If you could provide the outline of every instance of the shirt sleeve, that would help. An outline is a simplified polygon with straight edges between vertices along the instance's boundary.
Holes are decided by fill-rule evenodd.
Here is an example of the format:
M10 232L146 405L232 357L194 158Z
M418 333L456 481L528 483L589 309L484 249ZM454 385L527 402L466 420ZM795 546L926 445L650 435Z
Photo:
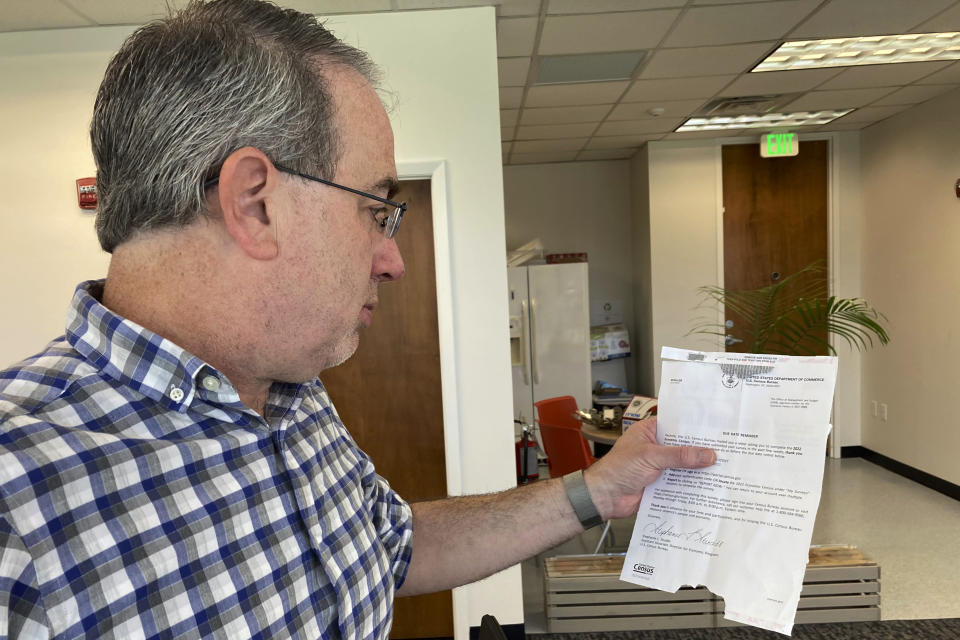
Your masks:
M18 533L12 527L5 516L0 516L0 640L14 639L33 640L49 639L50 635L32 558Z
M391 488L388 481L373 471L373 466L368 458L369 473L365 488L365 497L372 510L374 524L383 545L392 559L392 570L397 590L401 587L406 577L412 555L413 515L410 505Z

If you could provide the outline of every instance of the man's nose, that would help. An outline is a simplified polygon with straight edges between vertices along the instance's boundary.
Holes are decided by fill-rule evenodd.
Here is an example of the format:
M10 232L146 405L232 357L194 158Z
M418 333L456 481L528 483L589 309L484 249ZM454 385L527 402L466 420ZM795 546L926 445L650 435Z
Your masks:
M404 273L405 269L403 260L395 239L384 239L375 257L373 273L374 279L383 282L393 281L402 277Z

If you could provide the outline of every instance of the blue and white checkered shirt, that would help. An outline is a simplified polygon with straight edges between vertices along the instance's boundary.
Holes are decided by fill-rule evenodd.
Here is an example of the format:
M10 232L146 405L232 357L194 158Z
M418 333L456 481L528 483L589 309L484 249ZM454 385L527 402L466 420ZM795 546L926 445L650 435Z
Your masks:
M163 338L109 311L97 301L102 282L80 284L71 306L65 336L51 343L42 353L0 373L0 638L229 638L386 638L391 624L394 592L406 575L411 554L412 511L393 491L344 428L319 380L303 384L273 384L264 419L243 405L231 383L217 370Z

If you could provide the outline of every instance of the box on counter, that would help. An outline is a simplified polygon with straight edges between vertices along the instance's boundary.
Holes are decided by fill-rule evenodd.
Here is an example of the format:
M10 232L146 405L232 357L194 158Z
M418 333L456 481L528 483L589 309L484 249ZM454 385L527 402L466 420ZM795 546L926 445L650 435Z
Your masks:
M626 431L631 425L657 413L657 399L639 395L635 395L624 411L622 423L622 430Z
M624 324L612 324L591 327L591 361L602 361L630 356L630 349L629 334Z

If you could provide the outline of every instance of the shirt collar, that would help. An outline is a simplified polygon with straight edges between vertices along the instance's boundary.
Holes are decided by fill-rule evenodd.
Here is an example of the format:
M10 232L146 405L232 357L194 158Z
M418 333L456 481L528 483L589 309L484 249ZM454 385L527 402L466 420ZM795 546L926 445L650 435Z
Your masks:
M215 375L226 383L226 378L212 367L170 341L139 325L114 313L101 304L104 280L93 280L82 283L76 288L68 313L65 338L75 350L105 375L176 411L185 412L198 393L197 376L203 370L205 375Z

